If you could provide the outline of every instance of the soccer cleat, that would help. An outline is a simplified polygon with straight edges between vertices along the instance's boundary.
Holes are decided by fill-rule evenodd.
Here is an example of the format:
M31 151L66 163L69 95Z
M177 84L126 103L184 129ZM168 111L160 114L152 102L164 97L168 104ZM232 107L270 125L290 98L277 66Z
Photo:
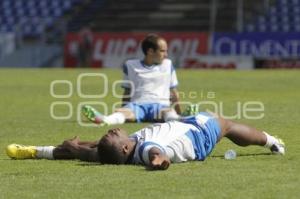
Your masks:
M37 151L35 146L28 146L16 144L11 144L7 146L6 151L7 154L10 158L15 159L35 159L36 157Z
M199 111L199 106L196 104L189 104L191 105L187 106L182 115L185 116L189 116L196 115Z
M285 145L283 141L282 140L282 139L275 137L277 139L278 143L274 144L270 147L271 152L275 154L284 155L285 153Z
M100 124L100 126L103 126L107 124L105 121L105 116L100 113L95 109L91 106L87 105L84 105L82 108L82 112L85 117L92 122L98 124Z

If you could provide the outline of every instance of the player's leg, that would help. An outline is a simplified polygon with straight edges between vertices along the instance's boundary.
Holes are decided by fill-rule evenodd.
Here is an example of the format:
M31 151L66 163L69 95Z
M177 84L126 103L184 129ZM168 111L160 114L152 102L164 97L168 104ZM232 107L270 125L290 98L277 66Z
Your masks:
M103 125L108 124L106 125L122 124L126 122L135 122L136 120L135 114L134 111L134 105L131 103L130 103L124 107L116 109L115 112L110 115L104 115L99 112L94 108L88 105L83 106L82 109L82 113L91 121L97 124Z
M284 144L282 140L270 135L267 133L256 129L247 125L246 125L228 120L218 116L218 120L220 124L221 128L221 138L226 137L230 139L231 141L240 146L256 145L263 146L270 148L271 151L275 153L284 154Z
M147 121L146 116L147 118L147 104L138 104L130 102L131 103L128 103L123 107L115 110L115 113L111 114L113 115L108 116L107 120L109 123L110 124L120 124L125 122L136 122Z
M182 115L180 115L176 112L174 108L170 107L163 108L162 107L160 117L161 115L161 120L166 122L169 121L175 120L177 121L184 117L195 115L198 113L199 113L199 106L196 104L187 104L189 105L185 107L187 108L183 111Z
M134 111L130 108L123 107L121 108L116 109L114 113L111 116L110 114L110 119L112 120L111 124L112 122L113 124L113 120L117 120L115 122L116 124L120 124L126 122L136 122L136 117ZM123 115L118 115L121 114Z
M169 107L158 103L149 103L145 104L140 104L135 107L135 113L137 122L143 122L141 121L150 122L163 122L165 121L164 118L167 112L169 112L172 110ZM174 110L175 114L177 113Z
M52 160L57 159L79 159L85 161L98 161L98 157L97 148L95 144L97 142L80 142L76 136L75 138L68 140L64 141L63 144L56 147L52 146L28 146L16 144L11 144L7 146L6 151L8 156L14 159L48 159ZM77 144L72 143L76 137L77 141Z
M14 159L37 159L41 158L48 159L54 159L53 154L53 152L55 148L54 146L29 146L17 144L11 144L6 147L6 152L8 156Z
M163 122L171 121L174 120L178 120L180 119L180 115L178 115L174 108L173 108L169 106L158 103L156 103L146 104L145 109L147 110L146 117L146 121Z
M160 112L160 119L163 121L168 122L166 121L180 120L181 116L177 114L175 110L172 108L163 108Z
M13 159L43 159L56 160L60 160L79 159L85 161L97 161L98 157L96 148L90 148L89 150L85 149L84 150L80 149L75 153L67 148L60 146L55 147L51 146L28 146L16 144L11 144L6 148L7 155Z
M71 151L61 146L58 146L54 148L52 152L53 156L53 159L60 160L75 159L76 159L74 155Z
M97 148L84 147L78 148L77 148L75 153L74 151L64 147L59 146L53 149L53 159L58 160L59 160L78 159L82 161L94 162L98 162L99 158L98 157Z
M140 110L139 105L131 102L129 103L128 103L124 106L115 110L115 112L105 118L105 122L110 125L117 124L122 124L125 122L134 122L139 121L139 114Z

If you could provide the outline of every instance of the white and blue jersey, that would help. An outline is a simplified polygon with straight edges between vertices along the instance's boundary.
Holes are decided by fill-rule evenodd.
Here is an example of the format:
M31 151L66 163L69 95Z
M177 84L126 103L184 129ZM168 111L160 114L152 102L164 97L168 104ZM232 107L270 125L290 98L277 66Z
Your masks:
M170 105L170 88L173 88L177 86L178 82L175 70L172 63L171 59L164 59L161 64L157 65L153 65L149 66L145 65L143 61L138 59L134 59L126 61L123 67L124 82L122 85L122 87L131 89L133 94L131 97L131 102L136 103L144 104L153 103L157 103L168 106ZM131 84L126 81L132 82Z
M134 164L138 164L149 165L149 150L153 147L160 149L162 153L166 154L170 158L171 162L184 162L190 160L203 160L210 154L218 140L221 131L219 123L215 117L208 113L202 112L195 116L186 117L180 122L176 121L172 121L165 123L158 123L142 129L131 136L132 138L136 139L137 143L132 160Z
M161 109L170 106L170 89L177 87L178 83L176 72L170 59L164 59L162 63L158 65L153 65L149 66L145 65L143 61L138 59L130 59L132 60L127 60L123 66L123 71L124 81L122 85L123 88L130 88L132 95L130 98L130 102L124 107L131 109L135 114L138 122L148 120L146 121L151 121L156 118L156 114L160 112Z

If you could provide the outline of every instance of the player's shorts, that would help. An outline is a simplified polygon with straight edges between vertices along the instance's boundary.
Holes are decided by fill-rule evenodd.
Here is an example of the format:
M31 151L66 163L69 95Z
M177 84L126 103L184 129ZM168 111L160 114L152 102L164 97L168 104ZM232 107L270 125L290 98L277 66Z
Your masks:
M140 104L130 102L122 108L127 108L132 110L134 112L137 122L143 122L147 121L148 122L152 122L158 119L159 114L161 114L161 110L164 108L168 108L170 106L163 105L158 103Z
M185 134L189 137L193 144L195 152L196 158L195 156L195 160L199 160L203 161L211 152L216 144L221 134L221 127L216 117L206 112L200 112L200 113L194 116L192 116L186 117L182 119L182 122L192 124L198 129L194 131L192 130Z

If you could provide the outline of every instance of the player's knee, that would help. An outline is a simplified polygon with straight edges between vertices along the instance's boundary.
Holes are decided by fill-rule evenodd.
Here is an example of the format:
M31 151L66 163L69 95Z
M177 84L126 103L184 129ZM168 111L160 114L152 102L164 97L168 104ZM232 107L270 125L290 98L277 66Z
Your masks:
M124 116L126 120L126 122L135 122L136 120L135 114L134 113L131 109L127 108L119 108L114 111L120 113L124 114Z
M231 131L234 127L235 123L233 121L223 118L219 118L219 120L221 128L222 135L223 137L227 137L230 133Z

